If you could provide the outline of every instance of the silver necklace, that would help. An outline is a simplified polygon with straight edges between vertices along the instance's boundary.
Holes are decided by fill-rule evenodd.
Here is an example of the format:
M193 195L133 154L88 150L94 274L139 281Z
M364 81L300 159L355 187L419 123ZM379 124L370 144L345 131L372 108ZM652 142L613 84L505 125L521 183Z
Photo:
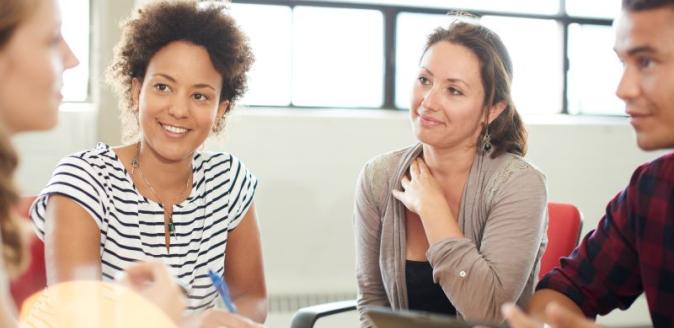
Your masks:
M164 230L166 247L168 253L170 250L170 236L172 235L176 237L175 227L174 223L172 219L173 211L172 206L164 206L166 205L162 200L157 192L150 182L146 179L140 166L139 154L140 150L140 143L138 146L138 150L135 155L131 162L131 173L132 177L137 169L140 174L140 176L144 183L150 190L153 194L155 198L159 201L160 205L164 210ZM184 188L181 193L181 195L184 195L188 188L191 176L190 174L186 180Z

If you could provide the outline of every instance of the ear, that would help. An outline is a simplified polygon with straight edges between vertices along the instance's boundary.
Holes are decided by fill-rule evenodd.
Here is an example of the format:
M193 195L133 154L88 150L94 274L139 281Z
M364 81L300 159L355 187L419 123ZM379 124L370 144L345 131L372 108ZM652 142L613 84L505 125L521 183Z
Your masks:
M132 107L133 105L132 111L139 111L139 101L142 84L142 81L137 78L133 78L132 81L131 95L132 99Z
M490 124L505 110L506 106L506 102L504 101L500 101L489 108L488 113L489 117L488 118L488 124Z
M219 103L216 119L221 119L225 114L230 105L230 101L229 100L225 100Z

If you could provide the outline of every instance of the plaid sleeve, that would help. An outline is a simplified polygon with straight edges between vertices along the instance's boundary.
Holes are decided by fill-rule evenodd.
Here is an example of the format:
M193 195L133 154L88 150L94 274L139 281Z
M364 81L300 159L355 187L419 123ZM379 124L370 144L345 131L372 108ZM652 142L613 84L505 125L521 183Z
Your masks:
M649 174L648 165L644 165L635 171L628 187L617 195L608 205L605 214L594 231L587 234L571 255L560 260L560 265L544 276L536 289L551 289L566 295L578 305L587 317L593 318L597 315L604 315L616 308L627 309L643 291L639 267L640 261L637 246L637 230L641 229L646 221L642 211L646 204L639 204L649 197L648 190L653 182L653 176Z

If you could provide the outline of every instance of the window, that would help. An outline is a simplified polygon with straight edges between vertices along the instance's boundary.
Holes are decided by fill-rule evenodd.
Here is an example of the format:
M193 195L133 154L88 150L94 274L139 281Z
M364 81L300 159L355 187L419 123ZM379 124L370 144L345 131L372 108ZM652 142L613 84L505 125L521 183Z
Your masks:
M622 114L622 107L613 93L620 73L612 48L611 18L619 11L619 0L584 1L580 0L487 0L481 1L459 0L300 0L271 1L267 0L233 0L232 13L250 37L257 59L251 74L249 91L242 102L251 106L336 107L404 109L408 107L411 88L427 35L440 26L446 26L453 19L446 13L461 10L474 14L479 21L499 34L509 50L514 66L513 96L517 107L522 113L541 114L558 113L581 114Z
M83 102L89 99L90 54L90 5L89 0L59 0L62 18L62 32L66 40L80 62L78 66L65 72L62 92L65 102Z
M383 99L383 64L384 50L382 13L375 10L369 10L299 6L291 9L285 6L269 6L233 4L232 13L248 36L257 60L249 76L249 90L241 103L250 105L269 106L356 107L381 107Z

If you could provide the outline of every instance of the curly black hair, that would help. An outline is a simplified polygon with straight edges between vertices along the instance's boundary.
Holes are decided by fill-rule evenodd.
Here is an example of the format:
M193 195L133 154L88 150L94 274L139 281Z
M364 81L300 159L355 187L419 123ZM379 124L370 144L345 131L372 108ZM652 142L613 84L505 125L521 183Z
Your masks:
M181 0L161 0L152 2L139 9L132 17L122 24L122 37L115 49L114 59L108 71L108 81L115 88L119 95L122 114L130 113L137 118L132 99L132 82L134 78L143 80L150 61L155 54L166 45L175 41L186 41L205 48L215 69L219 72L223 80L219 101L229 100L230 104L225 111L225 117L234 102L242 96L246 89L246 75L254 60L247 38L230 15L226 13L226 7L222 3ZM212 130L219 133L224 124L224 118L220 117Z

